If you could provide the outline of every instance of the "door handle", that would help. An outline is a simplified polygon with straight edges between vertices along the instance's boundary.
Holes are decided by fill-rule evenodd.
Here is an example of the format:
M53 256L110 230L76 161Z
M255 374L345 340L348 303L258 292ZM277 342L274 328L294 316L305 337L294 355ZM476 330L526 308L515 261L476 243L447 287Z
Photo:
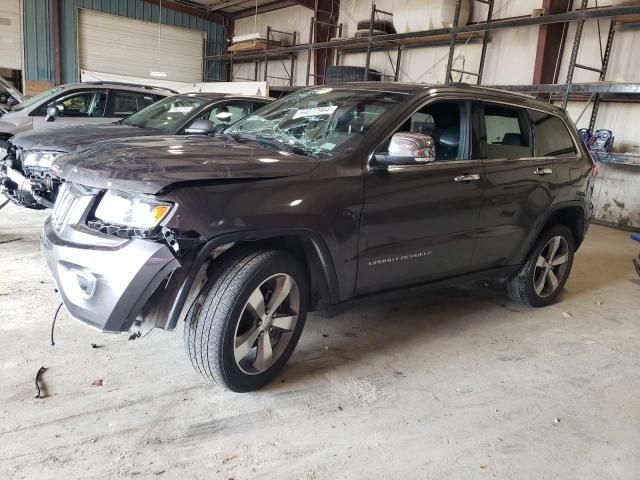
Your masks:
M478 174L469 174L465 175L462 175L454 177L454 181L459 182L467 182L476 181L480 180L480 175Z
M549 168L536 168L533 172L534 175L538 175L542 176L553 173L553 170Z

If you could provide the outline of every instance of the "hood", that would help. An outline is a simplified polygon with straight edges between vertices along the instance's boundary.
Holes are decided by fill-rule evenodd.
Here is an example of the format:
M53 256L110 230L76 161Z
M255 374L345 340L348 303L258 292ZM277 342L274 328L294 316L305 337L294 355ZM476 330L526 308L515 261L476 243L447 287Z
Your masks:
M114 123L100 123L96 124L54 126L43 130L36 130L22 133L13 137L12 143L25 150L34 150L68 152L73 152L86 146L100 141L158 134L158 130L148 129Z
M166 136L162 137L134 138L102 142L74 153L60 156L52 167L55 174L69 181L93 187L139 193L155 194L171 185L186 182L198 182L228 179L243 179L274 178L298 175L313 171L318 162L315 158L283 152L253 144L244 144L206 136Z
M25 99L15 87L0 75L0 105L5 108L10 109L12 105L15 105L25 100Z

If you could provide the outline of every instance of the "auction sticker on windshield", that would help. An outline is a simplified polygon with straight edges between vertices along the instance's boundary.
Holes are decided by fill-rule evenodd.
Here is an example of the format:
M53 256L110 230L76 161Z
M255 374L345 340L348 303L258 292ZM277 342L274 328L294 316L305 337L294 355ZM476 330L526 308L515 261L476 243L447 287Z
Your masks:
M336 105L333 106L319 107L305 109L301 109L296 112L293 118L294 119L309 117L323 115L331 115L339 107Z
M188 113L195 107L191 106L174 106L169 109L169 113Z

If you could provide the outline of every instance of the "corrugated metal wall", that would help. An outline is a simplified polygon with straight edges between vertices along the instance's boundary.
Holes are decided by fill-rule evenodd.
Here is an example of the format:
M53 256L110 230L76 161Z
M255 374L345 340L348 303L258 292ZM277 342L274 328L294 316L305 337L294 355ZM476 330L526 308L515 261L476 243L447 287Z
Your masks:
M51 27L51 20L52 0L24 0L24 30L25 74L25 78L29 80L35 80L45 82L53 82L55 78L53 55L53 33Z
M145 21L158 22L160 7L142 0L60 0L60 41L61 63L61 82L66 83L74 82L79 80L77 60L77 12L80 7L114 15L118 15ZM53 39L51 24L51 16L52 0L25 0L25 17L24 22L26 79L53 82L54 78ZM163 8L162 23L167 25L204 31L207 37L206 55L223 54L225 33L223 25L170 9ZM219 62L209 62L205 67L205 80L224 80L224 66Z

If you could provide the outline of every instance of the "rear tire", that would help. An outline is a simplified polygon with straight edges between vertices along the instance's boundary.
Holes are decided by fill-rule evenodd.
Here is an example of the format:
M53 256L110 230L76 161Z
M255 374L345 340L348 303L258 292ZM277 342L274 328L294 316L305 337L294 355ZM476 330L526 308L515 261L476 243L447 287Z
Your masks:
M232 391L245 392L259 389L273 379L284 366L296 346L304 326L308 307L309 291L307 273L297 260L284 252L276 250L244 249L235 253L229 252L212 273L211 278L185 320L184 338L186 351L195 369L205 377Z
M571 231L566 225L555 225L540 236L526 260L517 273L507 281L506 285L508 294L511 299L533 307L539 307L548 305L554 301L564 286L570 274L575 250L575 241Z

